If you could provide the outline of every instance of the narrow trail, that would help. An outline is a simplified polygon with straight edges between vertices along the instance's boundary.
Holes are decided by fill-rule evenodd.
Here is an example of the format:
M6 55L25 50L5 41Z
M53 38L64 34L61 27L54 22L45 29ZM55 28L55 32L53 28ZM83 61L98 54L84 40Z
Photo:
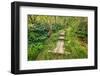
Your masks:
M61 32L60 32L58 40L56 47L52 52L58 54L64 54L64 40L65 32L63 31Z
M42 52L38 55L37 60L51 60L60 59L64 59L65 57L66 55L66 57L70 54L72 54L70 52L66 51L65 50L65 46L64 48L65 42L65 31L60 31L59 34L58 39L56 43L55 48L54 48L51 50L46 50Z

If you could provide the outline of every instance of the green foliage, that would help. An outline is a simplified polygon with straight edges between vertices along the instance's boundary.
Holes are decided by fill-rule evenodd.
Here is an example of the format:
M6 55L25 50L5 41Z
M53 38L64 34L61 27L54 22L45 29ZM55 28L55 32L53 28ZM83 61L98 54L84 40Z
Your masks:
M85 47L80 44L85 44L85 45L87 44L82 41L81 42L78 40L78 36L80 38L87 38L86 34L87 36L87 30L86 32L87 26L87 22L82 23L84 22L79 20L81 19L75 18L71 18L73 19L69 19L72 21L69 21L70 26L68 27L66 31L65 42L65 51L67 51L71 52L71 54L65 57L66 59L66 57L69 58L87 58L87 49L86 45Z
M41 52L43 48L43 44L46 39L47 39L48 35L47 30L43 25L37 24L35 25L34 26L34 27L29 28L28 31L28 46L29 44L28 49L29 47L28 51L29 49L28 54L28 58L29 60L33 60L36 59L36 58L40 52Z
M60 30L64 29L64 26L60 24L56 24L58 23L52 25L52 31L54 32L58 32Z
M43 48L43 44L41 43L34 43L36 44L32 44L28 46L28 60L35 60L38 55L42 50Z
M87 38L87 31L88 33L87 28L87 22L80 22L80 23L79 27L76 33L78 34L78 37L85 38Z
M61 16L50 16L34 15L28 15L28 60L44 60L61 59L72 59L83 58L87 58L88 54L87 47L87 34L88 36L87 31L88 33L87 26L87 17L77 17L65 16L67 17ZM58 36L60 31L65 31L65 38L64 45L65 51L64 55L56 55L49 52L47 51L51 51L55 49L57 41L59 36ZM68 55L66 52L69 52L72 53Z
M44 41L47 37L48 35L48 31L44 26L40 25L35 25L34 28L29 28L28 31L28 35L29 41L28 39L30 45L31 42L32 43Z

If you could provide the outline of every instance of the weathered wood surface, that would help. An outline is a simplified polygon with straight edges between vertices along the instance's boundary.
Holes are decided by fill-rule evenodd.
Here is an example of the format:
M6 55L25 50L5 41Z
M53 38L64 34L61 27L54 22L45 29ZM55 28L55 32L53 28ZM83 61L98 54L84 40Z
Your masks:
M64 40L65 32L64 31L60 33L59 36L58 41L56 45L56 48L52 51L51 52L58 54L64 54Z

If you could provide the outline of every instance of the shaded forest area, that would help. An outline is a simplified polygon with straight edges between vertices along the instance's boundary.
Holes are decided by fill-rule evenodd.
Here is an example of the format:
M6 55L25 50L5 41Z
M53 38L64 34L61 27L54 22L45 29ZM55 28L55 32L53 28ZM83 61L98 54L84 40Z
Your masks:
M86 17L67 16L57 16L41 15L30 15L26 16L28 17L28 60L47 60L64 59L74 59L87 58L88 56L88 40L87 42L88 34L88 18ZM63 31L65 32L64 41L64 54L56 54L48 51L50 51L55 50L53 49L57 46L56 44L58 40L59 34L62 30Z

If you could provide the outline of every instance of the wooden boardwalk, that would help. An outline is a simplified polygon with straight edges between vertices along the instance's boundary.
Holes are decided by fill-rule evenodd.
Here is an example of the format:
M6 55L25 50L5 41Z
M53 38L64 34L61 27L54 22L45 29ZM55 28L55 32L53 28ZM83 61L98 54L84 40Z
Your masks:
M64 54L64 40L65 32L63 31L64 32L60 32L57 44L56 43L56 48L52 51L50 51L50 52L58 54Z

